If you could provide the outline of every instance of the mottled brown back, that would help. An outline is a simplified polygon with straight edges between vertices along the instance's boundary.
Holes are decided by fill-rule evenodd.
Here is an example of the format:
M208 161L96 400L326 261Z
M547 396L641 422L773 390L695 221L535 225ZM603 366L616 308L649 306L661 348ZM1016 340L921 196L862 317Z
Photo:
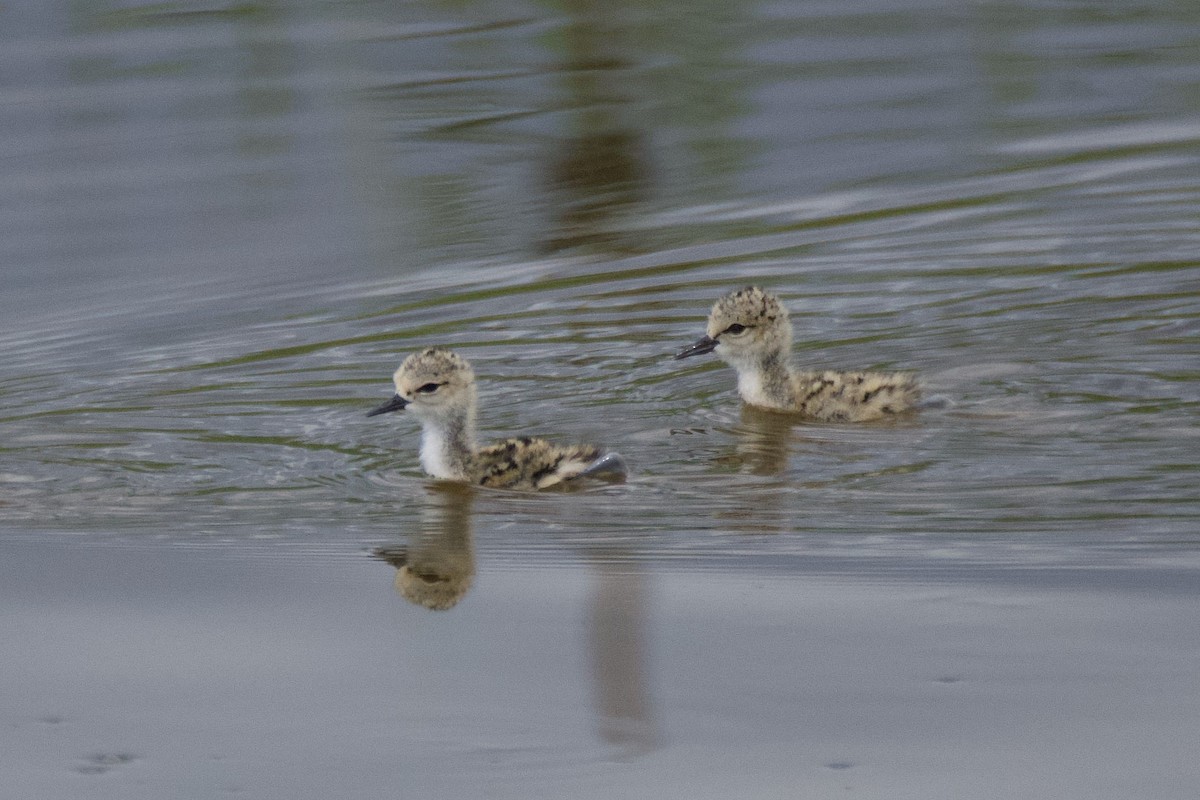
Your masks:
M589 445L558 446L542 439L522 437L509 439L480 449L472 460L472 483L490 488L529 489L547 488L576 476L603 454L599 448Z
M794 377L796 396L796 411L812 418L827 421L850 422L868 421L911 410L920 399L920 389L914 375L904 373L856 372L821 371L797 373Z

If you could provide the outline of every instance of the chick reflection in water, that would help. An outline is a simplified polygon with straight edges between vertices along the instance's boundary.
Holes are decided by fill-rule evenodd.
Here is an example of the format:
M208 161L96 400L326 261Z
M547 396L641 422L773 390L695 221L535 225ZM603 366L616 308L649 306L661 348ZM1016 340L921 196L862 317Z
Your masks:
M712 352L737 370L739 394L745 403L772 410L793 413L814 420L836 422L863 422L899 414L914 408L920 397L920 389L913 375L901 373L817 371L799 371L792 365L791 350L793 334L787 311L775 296L758 287L752 286L728 294L715 303L708 318L706 335L677 354L676 360Z
M748 473L761 476L776 476L784 474L788 466L791 447L793 443L793 421L787 416L767 411L751 405L744 405L741 410L737 432L736 454L729 459Z
M447 610L454 607L467 593L473 584L475 569L471 524L471 510L473 491L468 487L444 483L431 486L429 498L420 509L421 529L410 536L408 546L377 547L373 555L397 568L394 585L397 592L412 603L434 610Z
M592 445L557 446L545 440L527 437L513 438L480 449L476 444L477 393L474 372L467 361L452 351L432 348L408 356L394 375L396 393L392 399L367 414L371 416L407 409L422 422L423 429L420 458L424 471L436 478L494 488L536 490L561 485L586 476L621 481L627 472L624 460L616 453L606 453Z

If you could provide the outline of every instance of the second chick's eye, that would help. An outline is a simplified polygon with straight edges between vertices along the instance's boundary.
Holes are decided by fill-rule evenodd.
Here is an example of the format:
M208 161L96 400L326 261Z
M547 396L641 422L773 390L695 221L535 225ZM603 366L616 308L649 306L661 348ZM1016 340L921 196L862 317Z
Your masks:
M426 394L435 392L442 384L431 382L420 386L415 390L419 393L426 393Z
M736 335L744 332L747 328L746 326L736 323L727 327L724 332Z

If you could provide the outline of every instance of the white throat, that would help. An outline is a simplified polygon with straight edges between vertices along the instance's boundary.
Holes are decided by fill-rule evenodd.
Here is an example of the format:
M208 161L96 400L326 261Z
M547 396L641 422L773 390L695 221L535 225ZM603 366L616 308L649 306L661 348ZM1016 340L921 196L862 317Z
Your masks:
M754 358L740 352L732 351L727 347L719 347L716 352L719 357L737 371L738 392L744 401L756 405L770 405L766 400L764 389L764 377L760 363Z
M425 472L434 477L442 479L453 479L461 477L455 473L448 456L450 444L445 429L432 423L426 423L423 428L420 452L420 462Z
M421 466L427 474L440 479L453 480L463 480L467 478L468 465L474 451L474 418L470 410L464 416L447 419L439 416L425 415L422 420L422 435L420 453Z
M786 353L782 354L778 359L770 363L765 362L761 354L753 354L742 352L722 352L718 349L717 354L738 372L738 392L745 403L770 408L786 408L793 402L792 391L794 375Z
M762 370L755 365L736 364L738 379L738 392L744 401L753 405L764 406L772 405L765 393Z

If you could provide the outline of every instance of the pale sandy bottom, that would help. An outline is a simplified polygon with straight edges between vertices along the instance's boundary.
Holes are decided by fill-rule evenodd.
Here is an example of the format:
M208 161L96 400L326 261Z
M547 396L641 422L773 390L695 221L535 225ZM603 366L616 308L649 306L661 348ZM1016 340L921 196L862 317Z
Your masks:
M0 543L0 638L5 642L0 684L0 783L9 797L82 798L252 797L257 798L460 797L808 798L1194 798L1200 775L1194 744L1200 740L1200 603L1192 577L1167 570L942 570L928 581L915 563L903 579L862 580L854 577L586 563L515 567L482 563L472 592L452 611L435 613L407 603L392 590L392 568L355 552L308 557L299 549L91 545L81 538L9 540Z

